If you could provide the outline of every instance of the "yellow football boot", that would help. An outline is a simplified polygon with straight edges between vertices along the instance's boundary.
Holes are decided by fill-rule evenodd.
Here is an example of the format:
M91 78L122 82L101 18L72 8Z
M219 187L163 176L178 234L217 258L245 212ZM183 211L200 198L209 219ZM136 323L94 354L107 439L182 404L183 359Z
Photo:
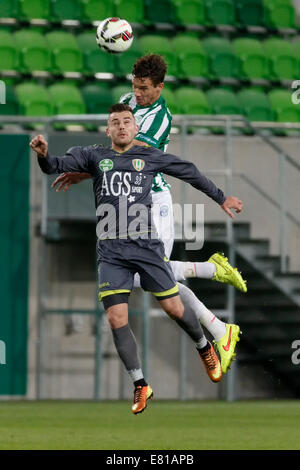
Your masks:
M209 258L208 262L215 264L216 268L216 271L212 279L214 281L216 281L229 284L235 287L241 291L241 292L246 293L247 291L246 281L242 277L237 268L233 268L228 262L228 258L226 258L223 254L219 253L215 253Z
M230 324L226 324L226 332L224 336L218 341L214 341L214 344L217 346L221 361L222 373L226 373L236 356L235 352L236 344L240 339L239 334L241 333L239 325Z

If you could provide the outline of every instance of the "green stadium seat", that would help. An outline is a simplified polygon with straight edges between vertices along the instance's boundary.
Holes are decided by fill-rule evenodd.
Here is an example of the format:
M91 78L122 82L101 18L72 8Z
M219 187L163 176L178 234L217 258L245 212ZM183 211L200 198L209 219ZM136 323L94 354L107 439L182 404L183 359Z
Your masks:
M141 53L143 55L155 53L163 56L168 66L167 75L177 75L176 57L170 41L167 37L162 36L158 35L145 35L140 38Z
M247 118L251 121L274 121L274 115L267 95L262 91L251 89L244 89L237 93L237 97L241 105L243 112Z
M115 10L114 1L86 0L81 0L81 18L82 22L87 23L99 22L106 18L115 16Z
M81 21L81 7L80 0L51 0L52 14L53 20L63 22L61 21L72 20Z
M27 116L51 116L53 113L53 108L52 101L47 90L44 86L32 83L26 83L15 86L16 95L18 99L20 108L20 114Z
M144 23L145 21L144 0L115 0L115 16L125 19L130 23Z
M46 41L43 35L39 32L29 28L27 29L17 31L14 35L15 41L20 59L20 72L26 73L36 71L42 71L47 72L51 71L52 66L51 55Z
M139 39L135 38L130 48L126 52L119 54L114 55L115 62L116 66L114 72L116 76L125 76L131 74L133 65L139 57L140 58L143 54L141 45Z
M240 77L244 79L252 80L259 79L269 79L269 63L266 54L262 45L261 41L257 40L253 38L238 38L232 41L233 49L240 62Z
M50 0L19 0L19 12L18 17L22 20L27 20L42 19L48 21L50 18L50 12L51 14L50 6L51 8Z
M15 18L17 17L18 7L18 0L10 0L8 1L0 1L0 18Z
M17 52L15 43L13 35L8 31L4 30L0 30L0 53L1 61L0 65L1 71L14 71L18 70L19 64L19 57Z
M224 38L218 37L211 37L203 40L203 47L209 59L210 72L213 78L221 79L224 78L239 78L239 64L238 59L235 54L232 47L230 41Z
M236 21L235 16L235 9L232 0L203 0L206 10L206 17L209 24L214 26L219 25L227 25L234 26Z
M300 110L299 105L292 104L291 98L291 94L289 90L279 89L269 91L268 95L269 101L270 99L271 106L274 111L276 121L281 122L300 122Z
M128 93L132 92L132 86L128 85L117 85L119 86L112 87L111 92L113 100L114 103L118 103L120 100L120 98Z
M109 88L103 87L99 84L90 84L85 86L81 88L81 93L85 103L86 109L88 114L107 114L110 106L114 104L114 100L111 92Z
M269 60L270 68L270 75L273 79L278 80L292 80L297 78L298 74L298 62L296 52L293 46L290 42L283 39L277 38L269 38L264 41L263 44L264 49Z
M205 25L206 21L205 12L205 8L202 0L190 0L187 2L184 0L174 0L173 4L174 6L174 10L175 22L178 24L187 25L191 24L192 25Z
M294 51L297 59L299 70L297 76L299 76L300 68L300 40L297 40L293 42L292 45ZM295 79L297 78L295 77L294 77Z
M219 88L211 89L206 92L206 96L212 110L213 114L218 114L227 115L242 114L242 110L239 102L237 97L234 92L225 89Z
M86 114L86 106L80 91L76 85L60 83L56 83L48 87L49 94L52 100L54 109L54 115L65 115ZM80 126L83 128L89 128L88 124L81 123L77 123L73 121L67 122L69 121L63 122L61 121L53 123L54 129L59 130L65 130L69 126Z
M103 52L99 47L96 41L94 32L84 32L84 33L77 35L76 38L80 49L83 55L84 65L84 73L88 75L99 73L114 73L115 69L115 59L114 55Z
M173 2L172 0L145 0L145 7L146 19L151 23L173 23L175 19L175 14Z
M46 34L46 38L49 45L49 48L52 53L53 59L53 73L77 72L81 72L83 68L83 58L82 53L76 40L74 35L70 33L62 31L53 31Z
M265 9L264 5L263 0L236 0L235 4L236 6L236 16L237 20L241 25L245 27L254 26L258 26L265 27Z
M76 86L70 84L56 83L48 87L48 90L52 100L54 108L54 114L81 114L85 113L86 109L84 101L82 96L80 92Z
M180 113L185 114L197 114L201 115L206 114L211 114L211 109L206 97L203 91L195 89L188 87L179 87L174 93L177 106Z
M162 91L162 95L166 102L167 106L169 109L172 115L177 114L179 114L179 109L177 105L177 102L174 91L170 88L165 86L164 87Z
M290 28L294 29L296 27L295 10L291 0L264 0L265 7L266 13L266 23L269 28L281 29L282 28Z
M208 77L209 73L208 59L202 44L200 40L196 38L183 35L177 35L172 41L172 46L176 55L177 61L177 77L181 78L196 77Z
M220 115L242 115L243 112L238 99L235 93L229 89L224 89L219 87L210 89L206 92L206 96L211 108L213 114ZM211 128L211 132L215 134L225 134L225 120L223 123L218 125ZM233 124L234 134L240 135L242 133Z
M6 103L0 105L0 115L18 115L19 113L19 103L16 96L14 89L11 85L6 85L6 94L5 92Z

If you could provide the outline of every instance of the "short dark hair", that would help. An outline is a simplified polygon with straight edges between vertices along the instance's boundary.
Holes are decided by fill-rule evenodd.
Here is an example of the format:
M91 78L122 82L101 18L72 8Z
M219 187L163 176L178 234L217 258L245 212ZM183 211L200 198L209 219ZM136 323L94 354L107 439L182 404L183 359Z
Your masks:
M155 54L149 54L142 57L137 60L133 66L132 73L134 77L139 78L151 78L152 82L155 87L164 81L167 68L166 62L162 56Z
M131 107L127 104L119 103L117 103L113 105L109 108L109 114L111 114L115 112L120 112L129 111L133 116L133 111Z

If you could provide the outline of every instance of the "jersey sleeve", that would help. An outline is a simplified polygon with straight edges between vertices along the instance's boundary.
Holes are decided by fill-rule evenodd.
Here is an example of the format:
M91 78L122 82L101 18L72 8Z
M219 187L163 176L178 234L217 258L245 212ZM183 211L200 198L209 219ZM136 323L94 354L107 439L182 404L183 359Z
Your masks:
M215 184L202 173L198 169L192 162L183 160L176 156L171 154L163 154L155 161L159 162L157 166L157 171L160 171L166 174L177 178L190 184L198 190L202 192L219 204L223 204L226 198L222 190L218 188Z
M162 110L157 113L149 114L141 124L138 132L135 139L145 143L151 146L156 148L160 148L163 142L168 144L168 137L170 133L171 125L171 118L167 111Z
M120 97L119 102L119 103L124 104L129 104L129 103L133 96L133 93L131 92L129 92L125 94Z
M91 159L90 154L87 148L83 147L73 147L68 150L65 155L61 157L51 156L49 154L45 157L38 157L38 162L41 169L44 173L51 174L57 174L67 172L91 172Z

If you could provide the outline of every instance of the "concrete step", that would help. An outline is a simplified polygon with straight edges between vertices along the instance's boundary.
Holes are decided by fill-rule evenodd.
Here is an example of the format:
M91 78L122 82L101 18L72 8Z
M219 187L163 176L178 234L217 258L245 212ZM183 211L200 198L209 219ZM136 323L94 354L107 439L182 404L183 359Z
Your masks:
M291 296L294 302L300 307L300 293L297 289L296 293L295 291L292 291Z
M236 300L236 309L245 308L250 310L256 308L265 307L272 311L273 307L278 306L282 308L286 308L295 307L296 304L287 296L279 292L274 290L266 293L263 292L258 295L253 292L253 295L238 293L237 291ZM199 289L192 289L197 297L209 308L225 308L226 300L226 295L222 292L215 292L212 294L208 292L197 290Z
M255 263L262 271L266 272L272 272L272 273L280 271L281 267L281 260L279 256L264 255L262 256L256 256L255 259Z
M259 256L267 256L269 253L269 240L265 239L246 239L242 240L239 240L236 245L236 247L239 253L247 259L252 261L253 262L256 257Z
M271 311L265 314L261 311L252 310L242 312L239 308L236 315L237 322L241 322L246 325L249 324L257 324L265 326L275 323L281 325L291 325L296 328L300 328L300 311L296 314L291 313L287 312L275 312Z
M248 323L247 328L243 328L243 337L247 335L247 339L251 337L254 338L254 342L257 347L261 344L264 346L267 341L273 343L271 342L276 342L281 341L284 343L288 342L288 339L285 333L279 326L275 325L269 324L267 328L261 326L263 325L255 324L253 325Z
M286 273L286 274L275 272L274 275L274 280L275 282L280 284L283 288L291 292L293 290L298 289L300 294L300 273Z
M210 222L205 225L205 240L226 240L227 236L227 227L226 223L222 222ZM250 237L250 224L246 222L237 222L233 224L234 236L236 240L249 239Z

